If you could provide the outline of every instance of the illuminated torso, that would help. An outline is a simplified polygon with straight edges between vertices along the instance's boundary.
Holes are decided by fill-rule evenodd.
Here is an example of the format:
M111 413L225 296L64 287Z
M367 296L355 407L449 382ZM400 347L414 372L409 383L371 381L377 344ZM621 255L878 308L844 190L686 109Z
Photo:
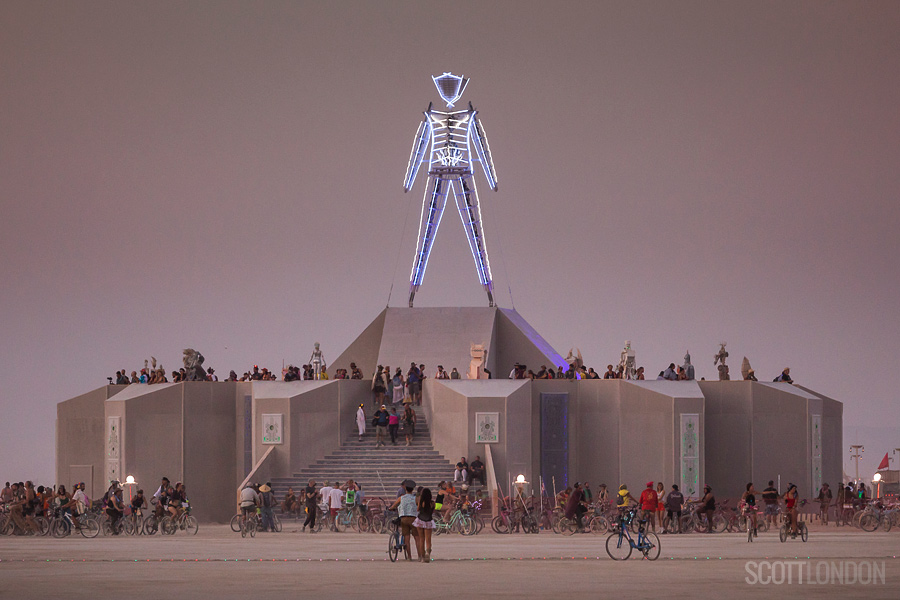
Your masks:
M432 130L431 142L430 171L445 170L440 167L450 167L471 172L471 165L469 145L469 139L472 111L445 112L433 110L428 112L429 123Z

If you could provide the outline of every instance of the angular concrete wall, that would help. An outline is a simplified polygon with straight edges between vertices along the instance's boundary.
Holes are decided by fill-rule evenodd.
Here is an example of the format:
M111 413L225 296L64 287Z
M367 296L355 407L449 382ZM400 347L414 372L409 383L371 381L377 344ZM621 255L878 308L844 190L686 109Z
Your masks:
M99 498L105 491L105 447L104 443L105 425L104 405L108 396L117 392L123 386L106 386L57 404L56 450L56 483L65 485L70 492L76 482L84 481L87 485L87 494L92 498Z
M506 478L523 472L530 479L534 462L532 439L532 397L529 380L482 380L476 381L456 380L427 380L423 402L428 420L433 444L445 457L454 462L464 455L470 462L477 455L485 458L485 444L476 443L476 415L480 412L498 412L498 442L490 444L496 472L502 489L507 490Z
M565 395L568 417L561 425L569 448L561 472L569 477L557 486L588 480L595 486L605 482L612 491L622 482L637 491L649 480L681 483L682 415L697 415L698 483L710 483L719 497L738 497L749 480L763 486L769 478L797 483L804 497L815 496L814 425L821 425L821 479L836 486L842 472L841 403L794 385L736 381L720 382L686 382L598 380L428 380L425 384L424 405L435 448L447 458L485 456L484 444L476 443L476 412L498 412L499 442L491 446L500 484L521 473L537 487L542 473L542 394ZM59 404L57 432L57 476L61 484L92 480L91 496L99 497L106 488L107 417L121 417L120 480L132 474L149 495L154 492L161 476L185 481L197 515L202 521L224 521L231 518L235 488L270 446L262 444L262 414L284 414L283 444L274 445L266 476L291 476L338 448L354 432L356 407L362 402L371 416L370 381L333 380L310 382L190 383L161 385L108 386Z
M349 368L350 362L354 362L363 370L364 378L371 380L378 364L390 366L393 370L400 366L405 374L412 362L426 365L426 374L432 378L439 364L449 372L456 367L464 378L471 360L470 350L471 344L483 344L488 351L486 365L496 379L505 378L516 361L535 366L535 371L540 364L555 365L565 364L563 360L537 332L515 311L489 307L405 308L386 308L343 353L328 366L331 373L338 368Z
M704 483L711 485L715 494L724 496L728 490L731 495L740 495L747 482L754 481L760 490L767 486L760 484L773 477L754 472L752 421L754 417L752 398L753 381L707 381L699 383L705 397L706 466Z

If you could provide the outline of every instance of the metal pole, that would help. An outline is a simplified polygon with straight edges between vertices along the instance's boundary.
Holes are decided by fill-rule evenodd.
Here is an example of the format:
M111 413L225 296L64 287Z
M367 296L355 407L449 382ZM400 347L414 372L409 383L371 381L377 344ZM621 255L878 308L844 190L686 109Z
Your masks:
M855 471L856 475L855 479L857 484L859 483L859 462L861 458L861 455L864 451L864 445L855 444L850 446L851 460L856 460Z

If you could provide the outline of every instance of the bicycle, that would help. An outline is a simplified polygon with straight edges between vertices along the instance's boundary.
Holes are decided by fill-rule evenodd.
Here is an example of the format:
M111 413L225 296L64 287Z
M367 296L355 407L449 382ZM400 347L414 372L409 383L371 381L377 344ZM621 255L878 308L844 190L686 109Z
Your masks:
M164 516L159 525L160 531L165 535L174 535L179 529L190 535L196 535L199 529L199 524L196 518L190 515L190 506L186 501L175 517L168 515Z
M104 536L117 535L121 534L125 532L125 517L120 517L114 524L107 514L107 519L102 522L102 531Z
M404 549L405 543L405 539L402 533L399 525L400 521L399 516L391 521L392 528L393 530L388 540L388 554L391 562L396 562L401 549Z
M779 530L779 538L782 543L786 541L789 535L792 539L797 537L798 534L803 542L807 542L808 538L808 529L804 521L798 521L797 527L798 533L794 534L789 534L790 526L790 514L784 514L784 521Z
M758 510L757 506L747 504L742 501L740 506L741 512L738 522L741 528L745 527L748 535L748 542L752 543L755 535L754 526L754 520L757 520L757 526L759 525L757 516Z
M467 536L476 534L477 522L458 508L450 515L449 521L445 521L443 516L439 513L434 513L434 528L433 535L440 535L446 532L452 532Z
M124 521L123 525L124 533L127 535L143 535L143 515L141 510L132 511L132 512L122 519Z
M152 536L159 531L159 526L161 518L157 516L156 512L151 512L148 516L144 518L142 525L142 530L144 535Z
M60 538L70 535L73 529L77 530L86 538L95 538L100 532L101 527L98 521L93 517L85 513L80 515L73 516L67 511L60 511L50 520L50 532L53 537Z
M239 522L240 527L239 529L242 538L246 538L249 534L251 538L255 537L258 527L258 516L256 512L254 512L248 515L241 515L241 518Z
M639 550L647 560L655 560L659 557L661 550L660 538L654 533L645 531L646 520L638 520L638 541L633 540L629 527L634 520L637 510L631 509L616 520L617 531L609 535L606 541L606 552L614 560L627 560L635 549Z

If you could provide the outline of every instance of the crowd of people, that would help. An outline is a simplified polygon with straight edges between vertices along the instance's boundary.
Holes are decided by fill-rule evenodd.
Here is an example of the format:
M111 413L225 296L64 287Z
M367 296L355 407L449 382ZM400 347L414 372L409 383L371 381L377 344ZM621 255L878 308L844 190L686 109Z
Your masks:
M417 405L421 405L421 392L423 383L426 378L425 365L412 362L406 373L399 367L392 372L390 366L379 365L372 379L373 401L377 409L382 403L401 404L405 398L409 398ZM512 367L508 379L622 379L626 377L624 365L607 365L607 370L601 375L592 367L587 367L575 360L566 367L541 365L537 372L518 362ZM289 365L282 370L281 380L286 381L342 379L360 380L364 378L363 371L352 361L349 369L338 368L330 377L325 364L318 365L318 371L311 363L300 366ZM186 369L173 370L169 380L164 369L146 366L138 371L132 371L130 377L125 369L116 372L115 377L108 377L109 382L119 385L142 383L150 384L187 381ZM255 365L239 377L233 369L225 381L278 381L278 377L273 371ZM694 379L693 366L670 363L667 368L659 372L657 380L681 381ZM455 366L448 372L439 364L434 379L460 379L461 375ZM772 381L794 383L790 375L790 368L786 368ZM634 370L633 380L645 380L645 368L641 366ZM206 370L205 380L210 381L220 381L211 367ZM743 375L743 380L758 381L753 368ZM486 368L481 369L488 379L492 378L492 372Z
M110 384L120 385L141 384L175 383L189 380L185 368L171 371L169 375L161 368L145 366L139 370L133 370L129 376L125 369L117 371L114 377L106 377ZM281 380L286 381L313 380L326 380L330 378L325 365L320 366L318 375L312 365L305 364L300 367L293 365L289 365L282 370ZM246 371L239 377L235 371L231 370L228 377L224 381L238 382L259 381L278 381L279 377L274 371L254 365L250 370ZM337 369L334 374L333 379L363 379L363 373L355 363L350 363L350 369ZM219 381L214 369L211 367L206 369L203 380L196 377L192 380Z
M181 481L172 485L164 476L159 487L150 499L145 497L143 489L136 489L129 499L125 499L123 485L117 480L112 481L104 494L98 501L94 501L88 496L85 482L77 482L70 493L64 484L53 486L33 485L31 481L13 483L7 482L0 495L0 502L9 512L9 516L14 526L12 532L18 534L41 533L39 518L48 519L54 516L81 515L93 510L107 518L111 535L118 535L122 530L119 524L128 509L133 514L139 514L152 505L154 514L160 519L167 514L175 517L190 507L185 486ZM80 525L76 518L74 524L77 529Z

